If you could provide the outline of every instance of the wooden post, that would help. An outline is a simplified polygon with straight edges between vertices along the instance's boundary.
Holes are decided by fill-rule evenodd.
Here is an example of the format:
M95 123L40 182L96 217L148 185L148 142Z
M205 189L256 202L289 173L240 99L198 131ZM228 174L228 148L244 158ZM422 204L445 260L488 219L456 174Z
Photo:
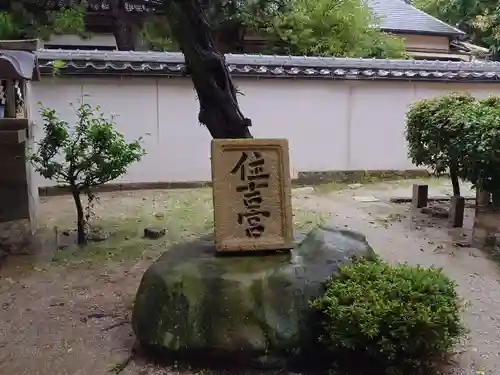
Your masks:
M5 87L5 96L6 100L5 107L5 118L16 118L16 97L14 81L10 79L6 79L5 82L6 82Z
M27 95L27 82L24 80L23 80L19 82L20 92L21 90L21 96L24 104L22 110L22 117L24 118L28 118L27 101L26 99Z
M450 224L454 227L463 227L465 201L464 197L460 196L453 196L450 203L449 218Z
M414 208L422 208L427 206L428 200L428 185L424 184L415 184L413 185L412 196L412 204Z

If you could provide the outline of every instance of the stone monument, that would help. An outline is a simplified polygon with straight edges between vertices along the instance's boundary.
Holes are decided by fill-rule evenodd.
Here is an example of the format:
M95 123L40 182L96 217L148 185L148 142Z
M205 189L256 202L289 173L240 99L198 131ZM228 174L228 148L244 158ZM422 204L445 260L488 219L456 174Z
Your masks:
M324 362L311 359L319 354L316 329L318 324L316 312L310 307L310 301L323 295L325 282L339 275L340 267L362 258L373 257L374 252L362 234L339 228L328 227L316 228L307 233L293 232L292 223L290 174L288 155L288 141L280 139L220 139L212 141L212 165L215 231L192 241L171 246L144 274L136 296L132 318L132 325L138 341L145 348L180 359L217 362L225 365L231 362L280 368L286 365L295 366L300 363L311 366Z
M287 139L214 139L212 143L212 155L211 159L212 171L214 213L215 235L215 243L218 251L237 251L278 250L293 248L293 221L291 203L291 188L288 143Z

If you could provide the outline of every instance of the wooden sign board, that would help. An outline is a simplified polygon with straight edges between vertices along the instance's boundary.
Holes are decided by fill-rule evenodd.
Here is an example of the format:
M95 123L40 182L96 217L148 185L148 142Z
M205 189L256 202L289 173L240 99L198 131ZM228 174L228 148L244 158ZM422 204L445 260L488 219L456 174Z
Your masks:
M293 222L291 202L291 188L288 141L284 139L217 139L212 141L211 157L215 232L215 242L217 251L249 251L289 249L293 247Z

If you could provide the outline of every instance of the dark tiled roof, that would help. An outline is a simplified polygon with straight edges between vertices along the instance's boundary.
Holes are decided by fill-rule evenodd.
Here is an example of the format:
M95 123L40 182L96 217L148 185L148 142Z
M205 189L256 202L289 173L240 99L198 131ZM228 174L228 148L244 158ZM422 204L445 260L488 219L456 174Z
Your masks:
M120 3L125 10L129 12L147 12L152 11L159 7L162 3L162 0L121 0ZM65 7L70 7L78 3L77 1L73 0L38 0L38 4L49 9L59 9ZM110 0L87 0L88 10L97 12L110 10Z
M456 36L465 35L462 31L441 21L434 17L418 9L402 0L367 0L368 4L379 19L381 28L388 31L439 35Z
M455 62L412 60L397 60L311 57L259 55L245 55L227 54L226 59L231 72L235 76L289 78L357 79L412 80L500 82L500 62ZM117 75L182 76L185 71L184 56L180 53L158 52L143 52L56 50L41 50L37 52L42 72L51 73L53 61L64 61L65 67L61 69L61 74L88 75L104 74Z

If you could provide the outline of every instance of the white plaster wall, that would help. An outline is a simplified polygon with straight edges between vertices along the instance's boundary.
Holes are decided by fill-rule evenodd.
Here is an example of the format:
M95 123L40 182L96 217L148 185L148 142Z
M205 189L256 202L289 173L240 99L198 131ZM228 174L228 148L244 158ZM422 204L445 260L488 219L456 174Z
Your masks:
M260 138L285 138L289 139L292 175L300 171L408 169L413 167L407 156L404 136L405 114L409 105L416 100L456 91L468 91L479 97L500 94L500 84L467 84L411 82L310 80L280 79L236 79L236 85L245 94L239 98L243 113L253 120L252 134ZM137 77L111 78L46 78L33 84L33 99L58 110L62 118L74 121L74 113L68 103L81 97L82 93L88 94L88 102L101 105L104 111L115 114L118 128L129 140L144 135L144 145L148 153L142 161L132 166L127 174L120 181L127 182L203 181L210 179L210 136L208 131L198 123L198 102L190 80L186 78L141 78ZM40 138L41 120L35 116L38 123L36 138ZM54 184L37 177L41 186L49 186Z
M343 170L348 164L348 128L349 106L348 83L340 81L303 81L270 79L252 80L247 79L237 81L237 87L245 94L239 98L244 115L252 119L253 125L251 131L254 136L260 138L287 138L289 141L292 175L302 171Z
M210 143L211 137L207 129L198 123L198 105L195 92L189 80L176 78L170 79L166 78L157 80L158 98L159 112L158 110L159 126L158 148L162 149L158 152L160 156L156 163L160 171L157 177L157 181L211 181L210 158Z
M88 38L82 38L76 35L52 35L47 41L39 40L40 48L44 48L45 45L60 46L58 45L67 46L74 46L75 50L81 46L99 46L116 47L116 39L113 34L101 33L94 33Z
M70 103L77 105L83 94L89 95L83 99L94 105L100 105L105 112L116 116L117 129L129 140L144 136L143 144L148 154L138 163L132 165L126 175L117 181L130 182L150 182L161 181L162 176L156 172L157 167L166 161L161 158L168 155L159 153L159 124L157 112L157 100L155 80L146 80L125 77L121 79L105 78L87 78L53 79L49 78L33 84L34 100L42 102L45 107L55 108L64 120L74 123L76 118L75 112ZM37 139L41 138L42 124L39 114L34 118L37 123ZM55 184L39 177L39 186L50 186Z

